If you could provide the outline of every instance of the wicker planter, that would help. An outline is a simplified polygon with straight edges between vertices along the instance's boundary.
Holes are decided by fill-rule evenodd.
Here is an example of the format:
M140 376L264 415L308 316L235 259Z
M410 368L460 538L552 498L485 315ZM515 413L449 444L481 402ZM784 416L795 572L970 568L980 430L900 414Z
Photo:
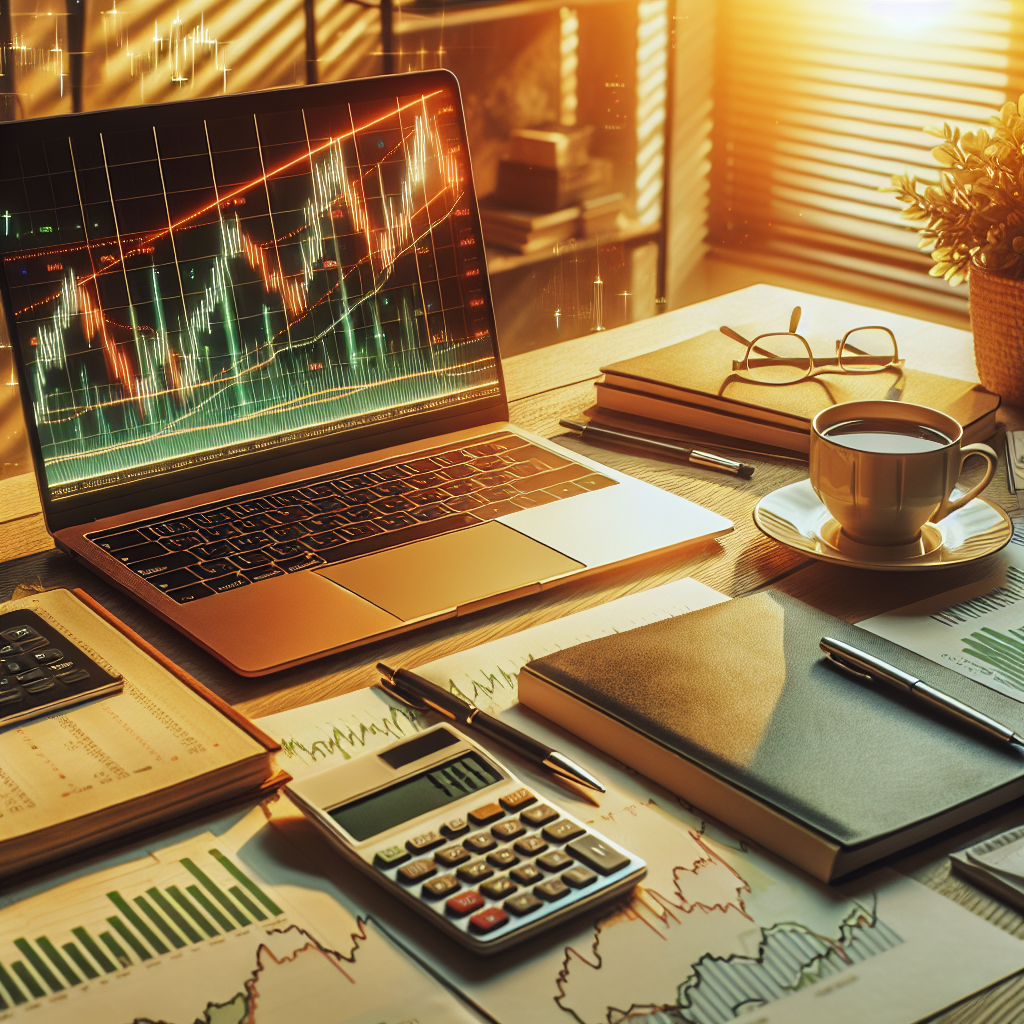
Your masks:
M971 325L974 337L975 361L980 380L987 389L1001 396L1006 404L1024 407L1024 281L1000 277L973 266L969 275Z

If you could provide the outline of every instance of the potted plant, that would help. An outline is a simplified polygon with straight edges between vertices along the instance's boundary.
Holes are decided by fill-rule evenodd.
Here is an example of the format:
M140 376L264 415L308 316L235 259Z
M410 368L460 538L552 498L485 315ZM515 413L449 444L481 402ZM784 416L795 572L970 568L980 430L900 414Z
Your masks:
M923 182L907 173L892 176L891 190L906 204L903 217L927 223L920 229L922 249L933 245L931 275L944 277L953 285L969 280L971 325L974 335L976 365L982 384L1011 404L1024 406L1024 94L1016 104L1008 101L990 121L991 129L962 133L946 124L940 129L927 127L925 131L943 141L931 151L941 168L938 182Z

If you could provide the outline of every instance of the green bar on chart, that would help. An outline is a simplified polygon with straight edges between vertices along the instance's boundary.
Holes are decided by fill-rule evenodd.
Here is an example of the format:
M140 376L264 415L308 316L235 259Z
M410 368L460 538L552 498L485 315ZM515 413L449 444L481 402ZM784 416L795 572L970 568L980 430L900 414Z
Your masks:
M107 921L127 944L131 947L138 957L142 960L147 960L152 958L152 954L145 948L135 935L131 933L121 920L117 916L106 919Z
M46 993L21 961L16 961L12 963L12 969L30 993L33 998L42 998Z
M36 943L64 978L68 985L74 986L80 984L81 980L57 949L47 937L42 936L36 938Z
M133 899L136 904L162 933L175 948L183 948L186 944L163 918L157 912L143 896L138 896Z
M220 934L217 930L202 914L177 886L169 886L166 891L205 933L208 937L213 938Z
M101 932L100 938L120 964L124 968L132 966L131 959L123 948L118 944L116 940L110 932Z
M192 944L201 941L201 936L182 916L169 902L163 894L154 886L146 892L165 916L169 917L172 922L188 939Z
M267 915L259 909L253 901L243 892L239 886L233 886L227 891L258 921L266 920Z
M251 923L248 919L218 886L189 858L184 858L180 862L214 897L229 914L243 927Z
M128 921L143 937L158 954L168 953L168 949L152 930L138 915L122 896L116 890L106 894L108 899L117 907Z
M81 952L73 942L69 942L62 945L62 948L67 955L75 964L87 979L94 979L99 977L99 972L89 963Z
M283 913L280 907L251 879L235 864L218 850L212 849L209 853L252 894L274 917Z
M115 965L105 954L88 932L82 927L72 928L72 933L105 973L112 973L116 971Z
M63 991L64 987L38 954L24 938L19 938L13 943L25 957L34 969L53 992Z
M223 930L227 931L234 930L234 926L195 884L187 887L187 891L192 898L198 902L206 912L210 914Z
M19 1005L27 1001L27 998L18 986L2 964L0 964L0 985L2 985L15 1005Z

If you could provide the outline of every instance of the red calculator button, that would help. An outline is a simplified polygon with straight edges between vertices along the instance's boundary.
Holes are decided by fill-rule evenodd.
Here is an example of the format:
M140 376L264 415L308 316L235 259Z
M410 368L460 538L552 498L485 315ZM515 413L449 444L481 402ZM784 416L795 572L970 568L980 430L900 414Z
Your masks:
M467 891L447 900L446 905L449 912L455 916L462 917L477 910L484 905L485 901L478 891Z
M509 921L508 915L501 907L492 906L470 917L470 923L474 930L486 933L502 926Z

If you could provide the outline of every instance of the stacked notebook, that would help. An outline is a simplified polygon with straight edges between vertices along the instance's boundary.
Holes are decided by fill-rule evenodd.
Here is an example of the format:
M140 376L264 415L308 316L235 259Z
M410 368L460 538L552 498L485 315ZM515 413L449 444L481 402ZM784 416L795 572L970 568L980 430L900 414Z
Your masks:
M70 644L83 651L112 677L123 679L123 691L76 708L0 732L0 877L5 877L127 834L238 801L262 798L291 779L275 767L274 754L279 745L83 593L57 590L0 605L0 612L29 609L51 626L46 633L57 646Z
M671 424L679 427L801 453L808 453L810 422L819 411L842 402L885 398L932 407L952 416L964 427L964 444L984 440L993 434L1000 398L976 384L909 369L856 376L837 373L782 387L763 386L740 378L733 372L733 361L744 356L743 347L715 329L672 346L603 367L604 380L596 385L596 403L601 413L610 412Z
M832 880L1024 795L1024 752L992 741L893 689L847 676L826 661L818 645L824 635L839 639L919 677L1017 731L1024 730L1024 705L883 639L772 590L578 645L526 664L519 676L519 701L823 881Z

